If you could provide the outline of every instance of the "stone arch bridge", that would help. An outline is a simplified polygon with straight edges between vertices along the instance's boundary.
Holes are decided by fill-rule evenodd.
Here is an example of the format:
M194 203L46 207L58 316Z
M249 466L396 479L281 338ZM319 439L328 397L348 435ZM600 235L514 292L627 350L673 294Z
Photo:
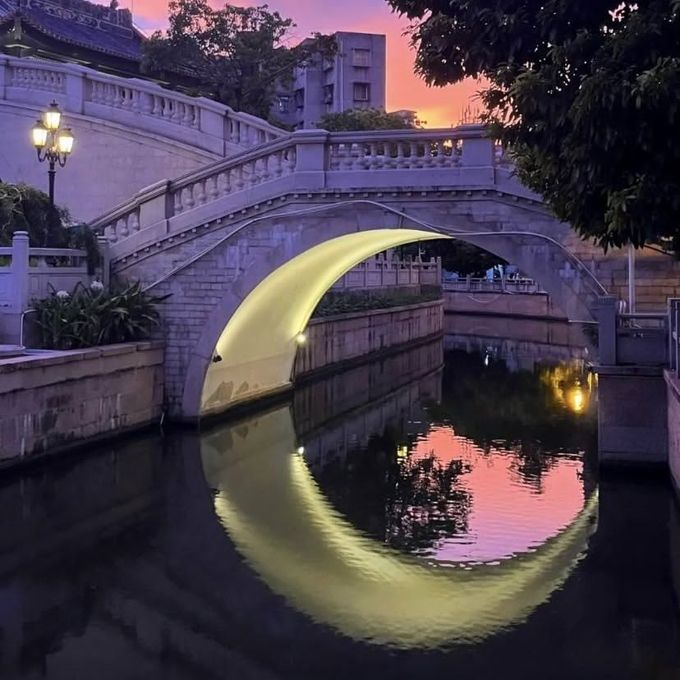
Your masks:
M352 133L300 131L210 165L174 181L165 181L148 188L93 223L109 237L112 274L139 280L154 294L171 296L162 306L166 337L166 384L169 412L175 418L194 419L288 387L299 336L323 293L346 271L368 257L387 248L414 241L445 237L459 238L478 245L514 263L544 286L571 320L591 320L597 297L606 292L593 270L570 249L575 240L568 226L557 221L535 196L514 179L512 170L478 125L446 130Z

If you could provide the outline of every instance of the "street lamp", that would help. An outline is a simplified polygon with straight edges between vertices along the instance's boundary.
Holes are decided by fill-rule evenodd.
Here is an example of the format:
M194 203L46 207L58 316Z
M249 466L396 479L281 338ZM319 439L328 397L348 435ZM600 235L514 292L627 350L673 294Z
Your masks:
M32 129L32 141L35 148L40 162L49 161L48 175L49 179L49 196L50 204L54 206L54 186L57 162L60 167L64 166L73 149L74 137L69 127L61 127L62 117L57 101L52 101L47 110L43 114L42 119L38 120Z

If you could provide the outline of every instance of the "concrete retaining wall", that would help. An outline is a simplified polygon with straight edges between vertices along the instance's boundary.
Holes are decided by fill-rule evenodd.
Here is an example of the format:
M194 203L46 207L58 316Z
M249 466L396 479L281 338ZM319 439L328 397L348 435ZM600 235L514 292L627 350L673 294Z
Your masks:
M3 361L0 365L0 465L68 447L90 438L119 433L149 424L160 418L163 396L163 349L158 343L145 342L55 353L45 352Z
M598 374L598 423L599 459L602 464L668 464L668 438L666 409L666 390L661 370L657 368L641 366L600 366L595 368Z
M383 352L443 333L443 304L441 300L419 304L312 319L307 328L307 343L298 350L293 373L295 379L335 365Z
M444 312L457 313L514 316L530 318L540 318L566 320L565 314L555 306L548 294L544 293L522 294L523 293L512 294L484 291L469 292L457 291L443 291Z

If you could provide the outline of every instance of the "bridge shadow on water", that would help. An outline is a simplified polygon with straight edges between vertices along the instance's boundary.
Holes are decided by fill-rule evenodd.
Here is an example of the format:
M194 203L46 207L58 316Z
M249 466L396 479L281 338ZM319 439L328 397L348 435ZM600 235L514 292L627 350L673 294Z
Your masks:
M565 442L564 433L577 422L564 408L559 417L540 414L535 395L554 395L554 372L509 371L498 357L449 351L444 355L440 341L303 386L291 401L199 433L188 431L139 437L6 478L0 488L0 506L4 519L0 533L0 674L4 678L389 678L411 678L444 673L464 678L671 678L679 673L680 515L664 483L628 477L597 479L591 466L572 456L567 462L579 471L582 487L572 519L536 544L499 559L439 560L434 552L405 551L386 539L382 499L364 525L342 505L352 495L337 476L356 482L363 455L390 450L400 460L433 432L452 426L482 456L503 433L513 442L528 442L512 411L501 413L500 400L534 375L534 395L515 399L546 422L539 428L542 451L553 457L560 442L574 452L588 447L589 432ZM513 470L531 481L530 495L539 496L559 462L539 464L516 451ZM393 481L394 458L376 456L376 477ZM453 497L472 526L475 521L463 494ZM481 431L483 405L492 408ZM409 497L422 511L423 501Z

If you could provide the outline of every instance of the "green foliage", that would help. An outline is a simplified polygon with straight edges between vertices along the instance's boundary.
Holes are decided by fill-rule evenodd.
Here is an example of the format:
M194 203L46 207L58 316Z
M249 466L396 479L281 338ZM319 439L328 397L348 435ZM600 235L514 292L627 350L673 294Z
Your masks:
M12 184L0 182L0 246L7 246L11 244L13 233L17 231L28 231L31 245L35 247L66 247L61 245L64 238L62 222L68 217L65 211L50 205L47 194L25 184Z
M438 240L426 241L407 245L399 248L400 257L417 256L419 251L424 258L442 257L442 268L447 271L456 272L463 276L483 277L488 270L497 265L506 264L504 260L472 244L456 239L436 239Z
M421 286L420 290L398 289L383 291L370 292L362 290L342 292L330 291L323 297L313 314L314 317L325 317L340 314L346 314L375 309L383 309L405 305L416 304L441 299L441 288L434 286Z
M139 283L132 283L118 290L107 291L95 284L88 288L78 284L71 293L52 290L50 296L42 300L33 300L32 307L36 310L35 323L39 331L42 348L65 350L141 340L147 338L159 324L159 313L156 306L166 298L151 296L144 292Z
M157 32L144 44L142 71L153 74L184 73L197 85L197 92L218 100L240 111L244 111L263 118L268 118L276 92L276 83L292 81L294 69L314 60L333 54L337 46L333 38L317 34L294 48L287 45L295 25L292 20L270 11L266 5L255 7L239 7L227 4L221 9L213 9L207 0L172 0L169 4L169 27L165 33Z
M318 128L332 132L341 131L386 130L414 129L417 125L414 121L394 113L387 113L383 110L372 108L365 109L354 109L336 113L327 113L322 116L317 124Z
M96 234L85 224L65 226L69 219L68 212L64 209L50 205L48 194L26 184L8 184L0 181L0 246L10 246L15 231L26 231L29 235L29 242L32 247L81 249L87 251L88 271L93 274L100 261L100 256Z
M521 180L544 197L559 218L569 222L585 238L591 238L604 247L664 241L680 253L680 147L675 138L680 125L680 4L676 0L630 3L617 0L594 0L590 2L548 2L492 0L436 2L432 0L387 0L392 7L413 21L413 40L418 49L416 67L430 84L443 85L468 77L483 78L487 84L482 97L488 112L484 119L493 126L496 135L511 148Z

